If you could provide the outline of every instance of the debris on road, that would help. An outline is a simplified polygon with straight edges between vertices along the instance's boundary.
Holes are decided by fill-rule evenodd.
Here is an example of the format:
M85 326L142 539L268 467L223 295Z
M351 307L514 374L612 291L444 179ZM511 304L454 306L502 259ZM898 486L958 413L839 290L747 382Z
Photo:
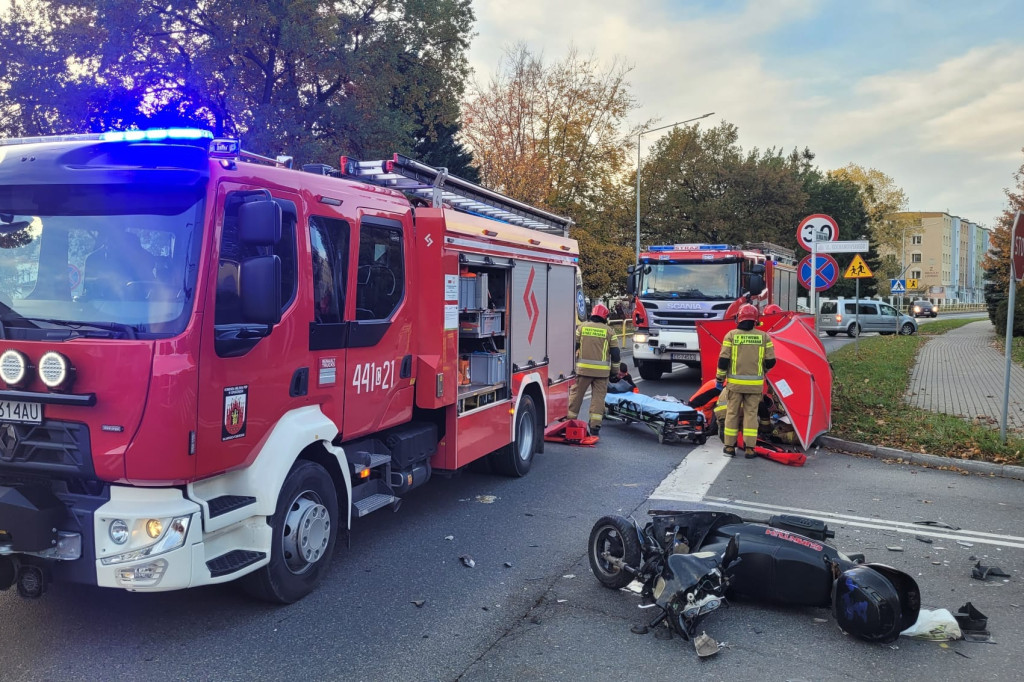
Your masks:
M957 612L954 616L963 633L964 640L979 642L985 642L991 640L991 635L987 628L987 616L975 608L971 602L966 602Z
M924 543L931 544L933 543L933 539L921 536L915 536L915 539L919 541Z
M572 579L576 577L575 574L566 574L561 577L564 579Z
M917 525L922 525L943 528L953 530L961 530L961 528L941 521L927 520L923 521L914 521L913 523Z
M461 555L459 558L462 563L466 566L470 568L475 568L475 562L473 558L469 555Z
M712 656L718 653L721 647L719 643L704 632L694 639L694 644L697 655L702 658Z
M448 541L453 541L454 539L454 535L446 535L444 539Z
M493 495L477 495L475 499L480 503L489 504L493 503L498 498Z
M976 579L985 581L992 577L1002 577L1009 578L1012 576L1005 572L1000 568L996 566L983 566L979 560L972 569L972 577Z
M513 564L510 562L504 562L504 566L507 568L509 568L513 567Z
M886 549L890 551L897 552L902 552L904 547L900 546L886 546Z
M956 540L957 544L963 547L969 548L974 546L973 543L968 542L961 540Z
M414 600L410 602L415 605L417 608L421 608L425 603L425 600Z
M900 633L900 635L922 640L937 641L957 640L963 636L957 621L948 609L921 609L916 622L910 627Z
M635 625L631 627L631 631L633 634L637 634L641 635L648 634L649 630L648 625Z

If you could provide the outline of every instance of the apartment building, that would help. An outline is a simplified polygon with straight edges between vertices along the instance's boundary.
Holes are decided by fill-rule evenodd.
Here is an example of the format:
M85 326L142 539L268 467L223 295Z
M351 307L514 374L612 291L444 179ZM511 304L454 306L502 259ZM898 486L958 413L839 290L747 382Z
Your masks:
M906 292L908 296L918 296L940 304L959 303L984 303L982 259L990 247L990 230L969 220L943 212L900 212L890 217L905 224L903 252L894 254L898 259L905 257L906 278L919 280L918 290Z

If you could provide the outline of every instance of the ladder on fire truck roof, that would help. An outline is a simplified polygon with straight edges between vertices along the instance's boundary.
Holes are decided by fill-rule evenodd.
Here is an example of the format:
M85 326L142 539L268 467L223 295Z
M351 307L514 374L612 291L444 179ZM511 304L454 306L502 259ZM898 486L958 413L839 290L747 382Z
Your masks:
M341 175L398 190L425 199L433 207L448 205L458 210L545 232L567 236L572 220L528 205L448 173L446 168L435 168L396 153L391 160L361 161L348 157L341 157Z

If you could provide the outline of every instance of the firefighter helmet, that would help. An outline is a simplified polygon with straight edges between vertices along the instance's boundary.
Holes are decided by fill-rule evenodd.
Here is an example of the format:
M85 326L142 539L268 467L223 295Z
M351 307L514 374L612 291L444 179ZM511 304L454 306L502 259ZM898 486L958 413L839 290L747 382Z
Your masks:
M783 309L779 306L775 304L770 304L766 306L763 312L767 315L770 314L778 314L783 312Z
M608 308L604 305L598 302L593 308L591 312L591 317L600 317L603 321L607 321L609 313Z
M748 303L741 306L737 316L737 321L741 322L749 320L756 321L759 315L758 309L753 305Z

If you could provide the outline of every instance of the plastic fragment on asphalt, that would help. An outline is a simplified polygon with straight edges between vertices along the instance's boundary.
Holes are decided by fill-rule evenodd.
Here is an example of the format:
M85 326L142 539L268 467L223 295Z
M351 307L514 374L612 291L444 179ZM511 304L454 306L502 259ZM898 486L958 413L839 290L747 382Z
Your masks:
M970 659L971 657L966 654L963 653L958 650L954 650L954 653L962 657Z
M565 579L572 579L576 577L574 574L566 574L562 576L564 580Z
M504 566L507 568L509 568L513 567L513 564L510 562L504 562Z
M631 627L631 633L641 635L648 634L649 630L648 626L644 625L635 625Z
M900 546L886 546L886 549L890 551L897 552L902 552L904 547Z
M469 555L461 555L459 558L462 563L466 566L470 568L475 568L475 562L473 558Z
M707 657L712 656L718 653L721 647L719 643L704 632L694 639L695 650L699 657Z
M930 538L919 536L915 536L915 539L921 542L929 544L933 544L934 541Z
M976 579L984 581L989 579L991 577L999 577L1010 578L1012 576L1004 571L998 566L983 566L979 560L972 569L972 577Z
M425 600L414 600L410 602L415 605L417 608L421 608L425 603Z
M489 504L493 503L497 498L493 495L477 495L475 499L480 503Z
M813 621L816 623L824 623L828 622L827 619L814 617Z
M454 539L454 535L446 535L444 539L448 541L453 541Z
M556 603L565 603L569 600L565 599L558 599L557 598Z
M923 521L914 521L913 523L917 525L923 525L935 527L939 527L948 529L953 530L961 530L961 527L954 526L945 522L930 520Z
M960 540L956 540L957 544L963 547L969 548L974 546L973 543L968 542Z

